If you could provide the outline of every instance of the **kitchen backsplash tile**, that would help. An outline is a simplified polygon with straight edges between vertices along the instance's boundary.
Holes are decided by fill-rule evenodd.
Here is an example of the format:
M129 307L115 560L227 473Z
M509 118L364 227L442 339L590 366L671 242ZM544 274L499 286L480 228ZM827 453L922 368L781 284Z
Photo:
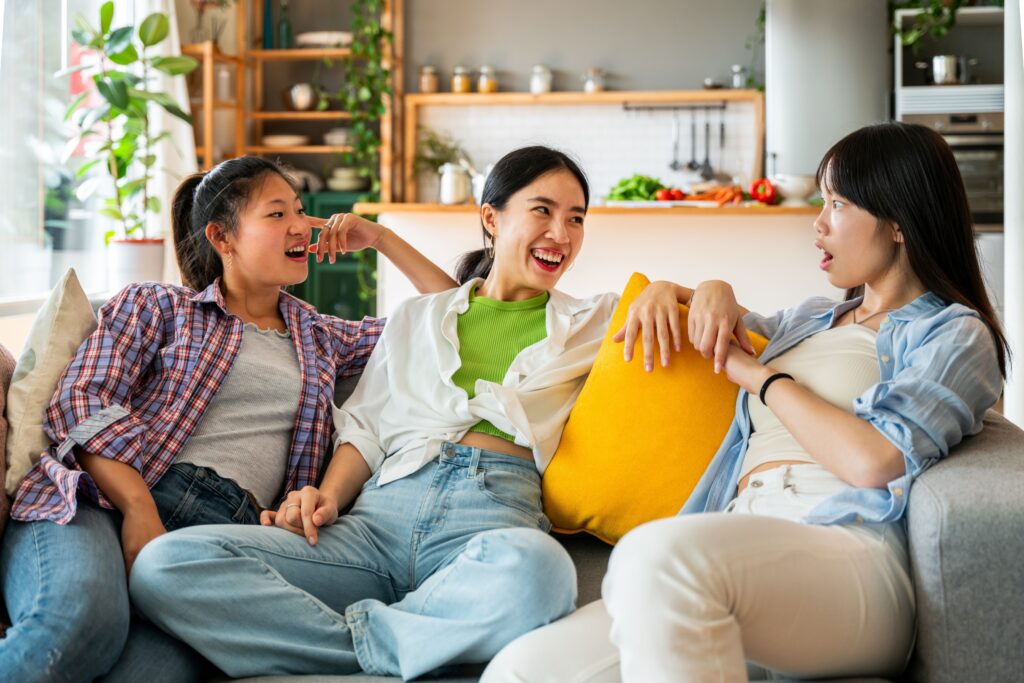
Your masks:
M671 111L635 112L613 105L529 105L421 106L419 120L422 125L446 134L461 144L481 172L510 150L530 144L544 144L563 150L579 160L588 176L594 200L603 197L619 179L637 173L654 176L671 186L680 186L700 179L694 171L670 171L674 115ZM715 171L723 170L745 185L752 180L755 151L755 111L752 103L729 103L723 115L726 131L724 149L719 146L719 111L708 112L707 118L711 124L710 161ZM691 159L691 115L689 111L679 111L680 134L679 157L684 164ZM417 185L418 201L436 201L438 182L429 174L420 174ZM704 161L705 112L697 110L697 148L695 157L699 163Z

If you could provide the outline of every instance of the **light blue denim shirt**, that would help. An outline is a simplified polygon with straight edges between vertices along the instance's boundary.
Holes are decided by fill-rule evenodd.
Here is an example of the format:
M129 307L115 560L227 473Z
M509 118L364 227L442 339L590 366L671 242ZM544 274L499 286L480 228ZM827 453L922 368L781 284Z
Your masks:
M1003 386L993 334L976 312L960 304L948 304L930 291L884 318L875 341L881 380L854 400L854 414L876 428L904 454L905 474L888 483L887 489L851 488L822 501L802 521L821 524L898 521L903 516L911 483L920 473L950 451L963 437L981 431L984 412L996 402ZM736 416L719 450L679 514L722 511L735 495L750 432L747 391L741 390L737 398ZM812 298L767 318L751 312L743 320L748 328L771 339L760 360L766 364L814 334L830 328L834 320L860 304L860 298L840 303L825 298Z

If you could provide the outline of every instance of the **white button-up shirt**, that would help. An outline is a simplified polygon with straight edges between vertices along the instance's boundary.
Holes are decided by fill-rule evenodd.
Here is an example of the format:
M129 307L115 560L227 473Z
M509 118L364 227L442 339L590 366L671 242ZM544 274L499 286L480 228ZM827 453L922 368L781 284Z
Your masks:
M518 353L500 384L477 379L474 399L451 380L460 363L457 318L469 308L469 292L483 281L476 278L451 291L412 298L401 305L390 317L353 394L334 414L336 433L335 446L350 442L361 454L372 471L381 470L379 480L382 485L414 473L438 456L442 442L459 442L471 427L484 419L515 438L515 444L532 449L537 469L543 473L557 447L564 424L596 357L618 299L617 294L604 294L581 301L553 289L546 307L546 337Z

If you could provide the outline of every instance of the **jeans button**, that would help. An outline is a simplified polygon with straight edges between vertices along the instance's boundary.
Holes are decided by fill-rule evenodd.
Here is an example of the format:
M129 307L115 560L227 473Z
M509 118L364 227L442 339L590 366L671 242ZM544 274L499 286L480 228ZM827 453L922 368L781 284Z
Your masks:
M764 483L760 480L755 480L751 482L750 486L756 488L760 488L763 484Z

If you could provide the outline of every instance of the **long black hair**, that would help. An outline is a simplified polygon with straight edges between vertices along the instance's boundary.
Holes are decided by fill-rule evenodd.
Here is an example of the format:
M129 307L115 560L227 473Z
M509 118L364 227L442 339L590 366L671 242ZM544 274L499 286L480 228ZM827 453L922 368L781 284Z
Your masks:
M529 146L512 151L501 158L494 166L487 178L482 196L481 204L489 204L500 212L505 208L510 197L542 176L556 170L568 170L578 181L584 194L584 209L589 205L589 187L586 177L577 163L565 153L543 146ZM460 284L474 278L487 277L493 265L493 257L489 256L485 248L464 254L456 269L456 279ZM480 220L485 245L490 236Z
M172 225L176 256L183 283L187 286L198 291L203 290L224 273L221 257L206 237L205 230L209 223L217 223L226 235L237 231L239 215L253 195L261 186L268 173L276 173L294 187L293 183L279 164L261 157L244 156L227 160L208 171L191 175L178 186L172 201Z
M862 128L841 139L826 153L817 170L818 185L846 198L878 219L881 225L898 226L902 233L910 267L924 287L949 303L956 302L975 310L992 332L996 344L1000 370L1005 378L1009 350L1003 330L995 314L982 279L970 210L962 178L951 150L941 134L921 125L901 123L883 123ZM847 300L862 295L865 288L861 285L846 291Z

